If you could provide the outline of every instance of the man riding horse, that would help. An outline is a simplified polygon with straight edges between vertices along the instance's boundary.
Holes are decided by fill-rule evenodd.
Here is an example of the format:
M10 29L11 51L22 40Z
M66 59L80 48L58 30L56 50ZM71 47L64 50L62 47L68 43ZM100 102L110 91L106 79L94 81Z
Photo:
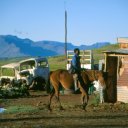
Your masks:
M75 48L74 51L74 55L71 62L71 67L72 71L70 72L69 70L70 73L74 74L73 77L74 77L75 91L77 91L78 87L78 83L79 81L82 87L83 85L83 80L81 76L81 67L80 58L79 53L80 55L80 50L77 48Z
M60 101L59 94L59 89L61 86L65 89L73 89L75 83L75 92L79 87L81 94L82 106L85 111L86 106L88 102L89 97L88 94L89 85L94 81L98 81L99 84L102 88L101 87L102 91L103 92L106 86L105 87L105 82L104 78L103 73L102 71L94 70L85 70L81 71L80 56L79 57L80 51L78 48L74 49L74 53L75 53L72 59L71 66L69 70L70 71L68 71L64 69L59 69L55 71L50 72L49 77L47 84L47 89L50 90L51 88L49 100L48 109L51 110L51 102L54 94L59 104L61 110L63 108Z

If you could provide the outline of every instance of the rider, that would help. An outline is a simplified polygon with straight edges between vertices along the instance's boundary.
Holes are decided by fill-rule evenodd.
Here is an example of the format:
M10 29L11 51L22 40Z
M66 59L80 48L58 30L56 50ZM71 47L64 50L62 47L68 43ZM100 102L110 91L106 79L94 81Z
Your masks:
M71 62L71 66L75 69L74 77L75 83L75 90L79 89L78 88L78 81L79 81L81 85L82 83L81 70L80 55L79 57L80 51L78 48L75 48L74 51L74 55ZM76 75L77 75L77 76L76 77ZM83 85L82 84L82 86L83 86Z
M79 57L80 51L78 48L75 48L74 51L74 55L72 59L71 64L76 71L76 73L80 73L81 68L80 59L80 55Z

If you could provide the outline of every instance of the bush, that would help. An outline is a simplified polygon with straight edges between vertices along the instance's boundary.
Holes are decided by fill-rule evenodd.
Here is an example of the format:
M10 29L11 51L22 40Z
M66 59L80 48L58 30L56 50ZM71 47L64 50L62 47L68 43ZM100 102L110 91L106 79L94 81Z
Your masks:
M29 93L25 85L21 85L21 87L13 87L1 88L0 91L0 98L15 98L25 96L29 96Z

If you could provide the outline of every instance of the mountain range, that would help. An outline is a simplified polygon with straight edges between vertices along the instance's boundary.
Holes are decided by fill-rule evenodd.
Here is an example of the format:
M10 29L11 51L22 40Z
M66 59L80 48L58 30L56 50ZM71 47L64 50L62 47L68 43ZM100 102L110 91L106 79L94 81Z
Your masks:
M65 47L65 43L64 42L52 41L42 40L44 41L36 41L36 42L26 38L27 39L22 39L16 36L12 35L0 35L0 58L9 57L7 58L13 57L30 56L50 56L63 55L65 50L64 47ZM91 45L84 45L76 46L71 43L67 43L67 49L69 50L73 50L74 48L78 48L82 50L94 49L102 47L111 44L108 42L98 42Z

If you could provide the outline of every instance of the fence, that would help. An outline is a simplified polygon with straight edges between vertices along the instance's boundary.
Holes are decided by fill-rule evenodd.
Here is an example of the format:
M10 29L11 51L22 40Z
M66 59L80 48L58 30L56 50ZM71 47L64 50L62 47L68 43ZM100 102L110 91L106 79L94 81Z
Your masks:
M93 69L93 63L94 63L92 50L80 50L80 56L81 60L80 58L81 66L81 68L92 69ZM70 68L71 64L72 57L74 56L74 51L72 50L68 50L67 53L67 70Z

